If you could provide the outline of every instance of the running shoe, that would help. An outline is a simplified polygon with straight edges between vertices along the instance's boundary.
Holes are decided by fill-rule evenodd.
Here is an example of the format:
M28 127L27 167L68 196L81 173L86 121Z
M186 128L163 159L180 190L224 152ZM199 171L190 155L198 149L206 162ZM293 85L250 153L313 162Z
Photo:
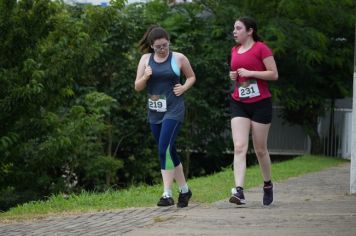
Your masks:
M264 194L263 197L263 204L264 206L268 206L272 204L273 202L273 185L269 185L271 186L264 186L263 189Z
M157 206L169 206L174 205L174 201L172 197L166 196L162 196L157 204Z
M246 201L244 195L243 190L239 188L232 188L231 193L232 191L232 196L230 197L229 202L232 203L239 205L247 204L246 203Z
M180 192L179 194L177 206L179 208L187 207L188 205L188 203L192 195L192 193L190 189L189 189L187 193L182 193Z

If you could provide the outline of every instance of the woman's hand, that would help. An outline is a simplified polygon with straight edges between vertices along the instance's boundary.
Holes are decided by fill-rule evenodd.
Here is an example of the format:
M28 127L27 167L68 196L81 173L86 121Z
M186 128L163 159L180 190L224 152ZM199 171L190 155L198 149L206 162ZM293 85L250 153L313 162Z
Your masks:
M152 68L148 65L145 66L144 75L145 79L148 80L152 74Z
M175 85L173 89L173 91L176 96L180 96L186 91L186 87L183 85L178 83L178 84Z
M237 78L237 74L238 76L237 71L230 71L229 76L231 80L236 80Z
M243 68L239 68L237 71L238 75L241 77L252 77L251 73L252 72Z

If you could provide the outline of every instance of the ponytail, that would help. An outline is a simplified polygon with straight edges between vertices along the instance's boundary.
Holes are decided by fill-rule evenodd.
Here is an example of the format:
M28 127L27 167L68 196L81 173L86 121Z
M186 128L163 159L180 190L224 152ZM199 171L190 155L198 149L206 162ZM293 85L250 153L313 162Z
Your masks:
M148 41L148 37L151 31L156 27L158 27L155 25L153 25L149 27L139 42L139 46L140 52L145 53L153 52L153 48L152 50L151 45Z

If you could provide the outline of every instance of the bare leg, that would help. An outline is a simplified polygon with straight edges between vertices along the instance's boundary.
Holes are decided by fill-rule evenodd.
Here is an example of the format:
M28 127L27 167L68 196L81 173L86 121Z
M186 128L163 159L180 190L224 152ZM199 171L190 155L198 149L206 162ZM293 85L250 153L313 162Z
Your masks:
M174 177L176 181L179 186L180 187L185 185L186 184L186 180L184 174L182 164L180 163L179 165L174 168Z
M161 169L161 172L163 180L164 189L172 189L173 181L174 177L174 173L175 173L174 169L170 170L165 170Z
M244 181L246 170L246 155L248 147L249 133L251 122L248 118L236 117L231 120L232 136L233 136L234 150L234 173L235 185L242 187L244 186Z
M264 181L267 181L271 180L271 162L269 154L267 147L267 142L269 129L271 124L263 124L255 122L252 121L252 136L254 147L255 152L260 166L261 171Z

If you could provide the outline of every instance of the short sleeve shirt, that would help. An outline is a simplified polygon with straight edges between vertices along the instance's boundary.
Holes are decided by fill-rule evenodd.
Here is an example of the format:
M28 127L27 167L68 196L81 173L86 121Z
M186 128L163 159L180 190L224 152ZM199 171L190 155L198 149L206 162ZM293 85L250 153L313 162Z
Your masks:
M235 71L240 68L244 68L248 70L255 71L265 71L266 69L263 60L268 57L273 55L271 50L264 42L257 41L250 49L242 53L238 53L239 47L241 46L236 46L231 49L231 62L230 67L231 71ZM251 103L259 101L263 99L271 97L267 81L256 78L250 77L238 77L235 84L234 90L231 95L234 100L239 101L246 103ZM244 84L249 84L252 83L256 83L258 94L252 97L241 97L241 89L239 92L239 87Z

